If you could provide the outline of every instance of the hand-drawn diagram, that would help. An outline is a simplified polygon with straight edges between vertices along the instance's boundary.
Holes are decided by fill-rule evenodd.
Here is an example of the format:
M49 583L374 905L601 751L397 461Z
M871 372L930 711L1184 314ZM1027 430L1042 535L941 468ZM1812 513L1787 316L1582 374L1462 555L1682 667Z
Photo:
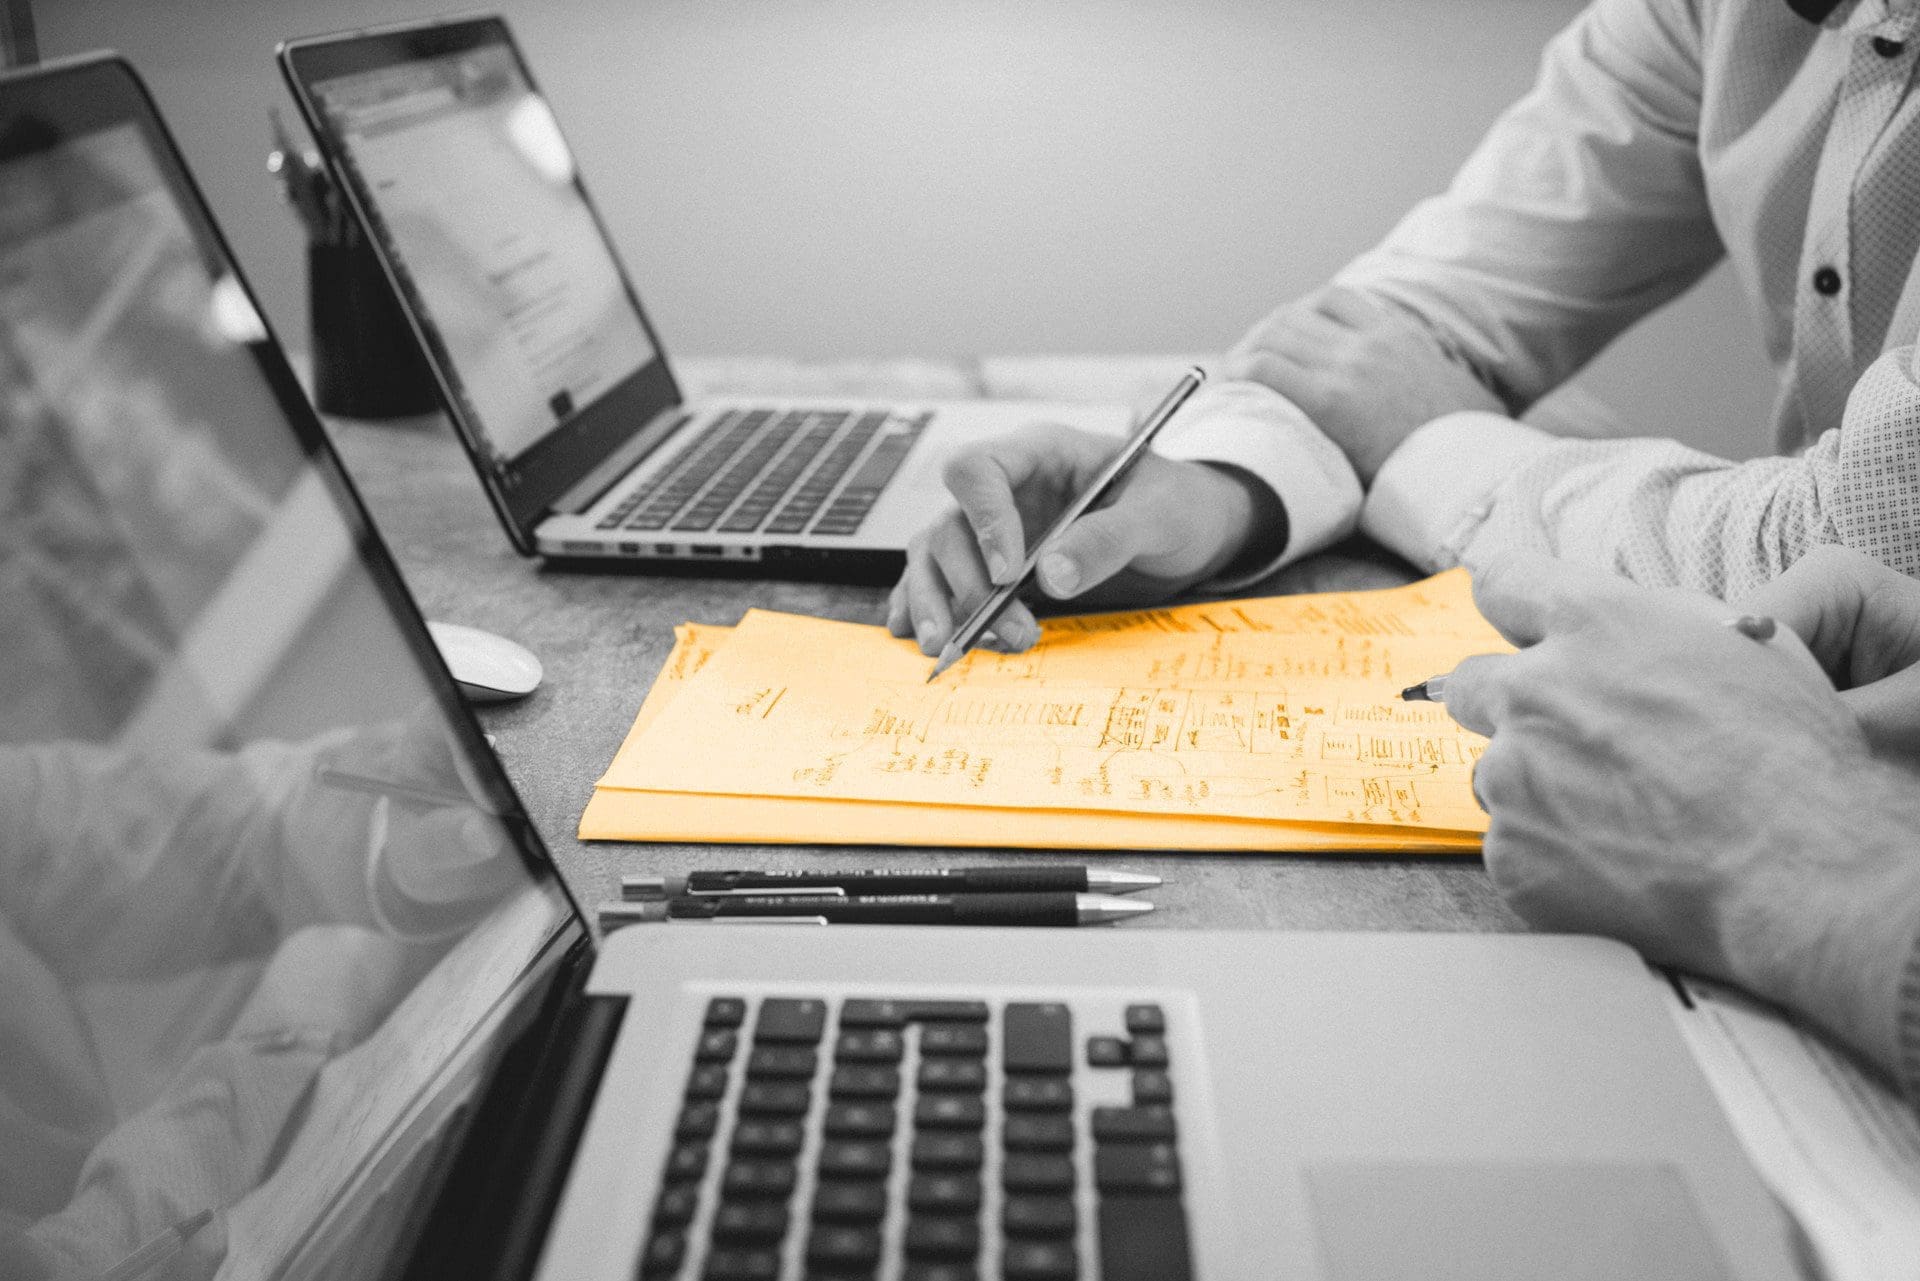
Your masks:
M975 654L936 684L925 683L926 659L880 629L758 612L750 614L649 727L631 740L605 781L610 786L645 790L1393 825L1468 832L1485 826L1469 786L1482 741L1458 727L1439 705L1400 703L1397 689L1502 644L1466 603L1464 585L1432 580L1401 592L1343 597L1241 602L1051 624L1039 647L1022 655Z

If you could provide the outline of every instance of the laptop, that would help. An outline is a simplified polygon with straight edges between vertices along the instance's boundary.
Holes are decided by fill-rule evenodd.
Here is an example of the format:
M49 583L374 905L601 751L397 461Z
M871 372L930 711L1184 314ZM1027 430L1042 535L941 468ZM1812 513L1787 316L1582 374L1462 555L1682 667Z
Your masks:
M941 469L959 446L1043 420L1119 435L1128 426L1124 406L967 401L894 404L844 400L682 399L671 366L588 196L572 153L504 20L487 16L286 42L278 57L294 96L410 318L453 421L510 538L520 551L554 558L757 565L769 572L879 578L900 571L908 539L947 501Z
M458 691L146 93L126 63L104 55L0 78L0 653L0 1025L0 1274L12 1278L887 1278L891 1281L1267 1279L1792 1278L1794 1233L1745 1160L1663 1003L1664 986L1624 947L1592 938L656 924L600 934L583 915Z

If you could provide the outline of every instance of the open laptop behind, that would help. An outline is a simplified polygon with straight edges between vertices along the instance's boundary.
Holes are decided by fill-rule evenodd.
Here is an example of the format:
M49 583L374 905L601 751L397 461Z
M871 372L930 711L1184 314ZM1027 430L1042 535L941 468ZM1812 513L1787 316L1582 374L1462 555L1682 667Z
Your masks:
M409 316L443 393L444 403L516 548L550 557L757 563L769 571L879 577L899 570L908 538L946 501L941 466L959 445L1045 419L1118 434L1126 428L1124 407L1001 402L890 404L842 401L682 400L669 363L588 197L572 153L503 20L487 16L289 42L279 52L287 80Z
M1626 948L1583 938L659 925L592 940L446 670L145 94L125 64L99 58L0 79L0 702L0 1271L7 1278L778 1278L1432 1281L1787 1279L1789 1230L1743 1159L1646 971Z

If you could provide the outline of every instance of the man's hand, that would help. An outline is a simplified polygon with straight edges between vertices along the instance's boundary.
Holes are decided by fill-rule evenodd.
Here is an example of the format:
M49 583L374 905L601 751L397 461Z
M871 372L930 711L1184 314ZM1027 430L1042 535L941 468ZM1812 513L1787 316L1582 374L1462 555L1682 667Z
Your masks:
M1920 779L1873 757L1860 725L1789 631L1760 644L1722 624L1735 610L1689 593L1648 591L1529 554L1504 559L1476 573L1475 601L1521 653L1470 659L1451 676L1444 693L1450 713L1492 741L1475 772L1475 791L1492 818L1484 850L1490 876L1518 913L1537 927L1616 935L1654 961L1733 981L1809 1015L1891 1069L1898 976L1920 925L1920 860L1912 855L1913 832L1920 829Z
M1875 753L1920 762L1920 583L1864 554L1837 546L1823 546L1807 554L1781 576L1738 603L1743 612L1771 615L1801 636L1841 691L1841 699L1854 713Z
M1244 337L1222 364L1222 376L1264 383L1288 398L1346 453L1363 483L1369 484L1389 455L1418 427L1458 409L1507 413L1507 408L1463 361L1447 352L1432 330L1413 317L1337 286L1329 287L1274 312Z
M1123 445L1122 439L1045 425L970 447L948 462L944 478L957 503L909 542L907 566L889 601L888 626L895 636L914 636L925 654L938 654L956 627L995 586L1013 580L1030 549ZM1273 538L1282 519L1272 492L1249 476L1210 464L1172 461L1149 452L1129 473L1107 505L1075 521L1036 569L1039 591L1052 598L1116 604L1157 601L1220 571L1252 543ZM1023 650L1039 638L1039 627L1028 607L1015 600L993 626L1001 647Z

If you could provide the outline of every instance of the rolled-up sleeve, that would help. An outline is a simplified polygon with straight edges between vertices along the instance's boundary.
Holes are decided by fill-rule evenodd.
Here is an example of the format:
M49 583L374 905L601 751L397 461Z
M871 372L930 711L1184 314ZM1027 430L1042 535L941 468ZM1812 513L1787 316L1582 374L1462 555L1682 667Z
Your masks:
M1666 440L1564 441L1491 415L1455 415L1421 428L1384 466L1361 514L1364 531L1430 571L1517 546L1597 566L1651 586L1681 586L1726 597L1748 592L1776 576L1816 544L1846 545L1920 578L1920 379L1912 366L1916 350L1902 347L1880 357L1855 386L1841 427L1823 434L1803 455L1732 463ZM1469 456L1475 440L1498 454L1449 471L1449 460Z
M1702 93L1700 18L1693 0L1598 0L1548 46L1535 87L1498 120L1444 194L1415 206L1380 246L1351 263L1337 282L1405 307L1447 338L1517 413L1566 379L1630 324L1685 290L1717 261L1724 250L1711 218L1697 145Z

